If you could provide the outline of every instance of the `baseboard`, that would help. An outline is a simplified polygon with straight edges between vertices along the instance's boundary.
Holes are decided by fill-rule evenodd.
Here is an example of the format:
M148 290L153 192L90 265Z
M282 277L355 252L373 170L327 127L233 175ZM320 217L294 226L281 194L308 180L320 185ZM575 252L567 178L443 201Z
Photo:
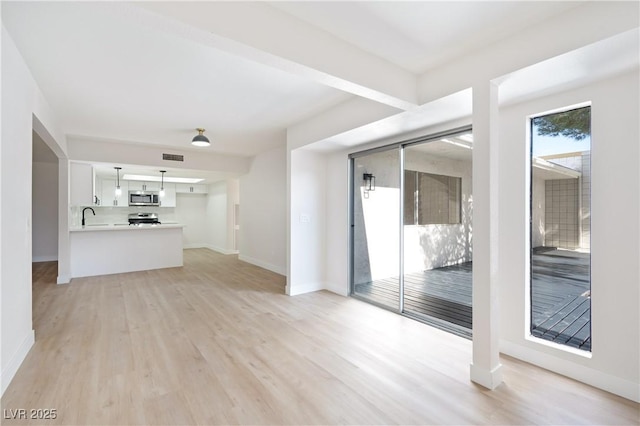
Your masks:
M202 243L193 243L191 244L185 244L183 245L183 249L193 249L204 248L208 248L206 244Z
M210 244L206 244L204 247L216 252L226 255L229 255L238 254L238 250L231 250L223 248L218 247Z
M286 268L282 267L266 262L256 259L250 257L245 255L239 254L239 260L258 266L276 273L282 275L286 275Z
M57 284L69 284L70 282L70 277L66 275L59 275L57 278Z
M501 339L500 346L502 353L565 376L628 399L635 402L640 402L640 383L633 382L613 375L578 364L569 360L562 359L547 353L533 350L530 348L507 341Z
M348 285L333 283L326 283L325 288L325 289L329 291L345 297L349 295L349 290Z
M33 329L25 337L23 341L6 366L2 371L0 378L2 396L11 382L35 341L35 334Z
M42 262L58 261L58 256L56 255L49 255L47 256L34 256L32 257L32 261L33 263Z
M289 296L301 295L302 294L309 293L325 289L324 283L308 283L300 285L295 285L292 289L291 284L287 283L286 292Z
M475 364L471 364L470 369L470 377L473 382L478 384L488 389L492 390L498 387L503 381L502 376L502 364L500 364L491 370L488 370L484 368L478 368Z

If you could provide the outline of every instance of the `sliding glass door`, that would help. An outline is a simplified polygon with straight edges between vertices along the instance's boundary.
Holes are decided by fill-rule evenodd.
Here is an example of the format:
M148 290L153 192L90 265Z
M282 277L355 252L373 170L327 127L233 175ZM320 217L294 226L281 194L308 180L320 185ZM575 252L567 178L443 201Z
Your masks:
M396 148L355 157L352 162L352 293L373 303L394 310L400 310L400 248L399 231L400 209L399 203L400 197L400 151Z
M469 336L472 327L471 209L472 138L470 133L462 133L419 144L413 144L404 148L404 221L403 231L404 313L461 335Z
M352 155L351 248L351 290L353 296L432 324L460 335L471 336L471 170L472 136L469 128L461 130L419 140L415 140L376 150Z

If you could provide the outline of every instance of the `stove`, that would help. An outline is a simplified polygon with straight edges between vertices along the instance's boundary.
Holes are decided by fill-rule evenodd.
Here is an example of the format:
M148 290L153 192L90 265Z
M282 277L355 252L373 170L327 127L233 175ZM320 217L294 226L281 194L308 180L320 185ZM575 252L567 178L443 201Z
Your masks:
M155 224L161 224L156 213L133 213L128 215L128 219L129 225Z

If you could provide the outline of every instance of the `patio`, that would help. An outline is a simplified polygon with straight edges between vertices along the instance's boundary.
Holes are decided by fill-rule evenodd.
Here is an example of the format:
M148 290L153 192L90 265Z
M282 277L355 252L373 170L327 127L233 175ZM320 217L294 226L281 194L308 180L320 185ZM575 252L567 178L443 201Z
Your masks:
M589 269L589 254L549 248L540 248L535 250L532 261L533 289L532 299L533 327L532 334L537 337L589 351L591 346L590 325ZM472 262L405 275L405 313L434 324L460 335L471 337L472 319ZM398 306L398 277L393 277L368 283L356 285L356 294L374 302L394 308Z

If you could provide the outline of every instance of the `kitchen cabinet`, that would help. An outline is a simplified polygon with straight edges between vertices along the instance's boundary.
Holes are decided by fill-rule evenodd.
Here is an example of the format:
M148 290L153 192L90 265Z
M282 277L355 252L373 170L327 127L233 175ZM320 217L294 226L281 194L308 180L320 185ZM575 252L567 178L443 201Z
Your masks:
M93 167L89 164L70 162L70 204L76 206L90 206L94 205L95 185L95 172Z
M208 192L208 186L203 184L176 184L176 192L179 193L205 194L209 193Z
M176 207L176 184L169 184L165 183L164 186L165 195L162 197L160 197L160 207Z
M111 225L88 227L79 227L70 229L70 270L72 278L166 268L183 266L183 225L176 225L117 226ZM109 255L99 255L104 253Z
M111 206L116 207L128 207L128 186L126 182L120 181L121 191L121 195L118 197L115 196L116 180L106 179L102 179L100 182L100 189L101 197L99 195L100 205L107 207Z
M160 183L158 182L133 181L128 181L128 186L129 190L136 191L156 191L156 192L160 190Z

